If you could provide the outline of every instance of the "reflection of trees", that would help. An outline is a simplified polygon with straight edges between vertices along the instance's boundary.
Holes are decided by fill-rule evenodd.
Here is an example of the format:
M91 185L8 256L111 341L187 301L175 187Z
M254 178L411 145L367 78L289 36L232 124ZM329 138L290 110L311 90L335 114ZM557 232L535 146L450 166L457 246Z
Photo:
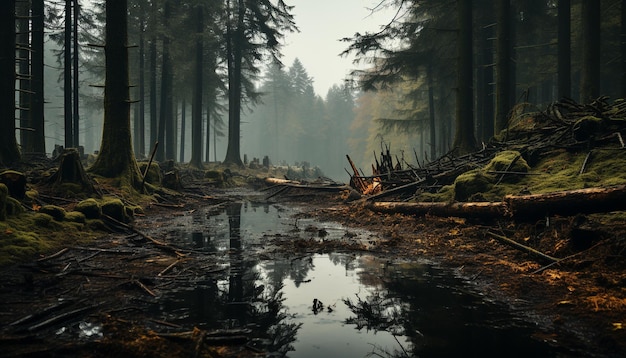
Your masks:
M229 204L226 211L229 222L230 248L229 254L230 272L228 292L224 297L227 303L226 316L227 323L241 327L245 327L252 323L257 327L253 335L267 338L267 343L264 348L270 352L284 355L293 349L291 343L295 341L300 325L286 322L287 316L283 307L282 285L273 285L267 290L264 285L259 284L259 273L255 271L256 262L244 258L243 251L246 245L243 245L240 231L242 202Z

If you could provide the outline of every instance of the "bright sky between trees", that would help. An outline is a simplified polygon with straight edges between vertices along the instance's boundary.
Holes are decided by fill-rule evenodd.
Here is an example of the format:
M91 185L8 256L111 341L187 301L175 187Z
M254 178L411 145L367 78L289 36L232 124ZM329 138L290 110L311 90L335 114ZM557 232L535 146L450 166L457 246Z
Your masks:
M381 0L286 0L286 4L295 6L292 12L300 32L288 34L285 39L285 45L282 50L283 56L282 60L286 67L290 67L295 58L299 58L310 77L313 77L315 90L318 95L325 97L330 87L335 84L341 84L355 66L353 63L354 57L340 57L339 55L348 47L349 43L338 41L342 38L351 37L357 32L378 31L382 25L387 24L393 17L394 12L389 10L372 13L371 9L379 4Z

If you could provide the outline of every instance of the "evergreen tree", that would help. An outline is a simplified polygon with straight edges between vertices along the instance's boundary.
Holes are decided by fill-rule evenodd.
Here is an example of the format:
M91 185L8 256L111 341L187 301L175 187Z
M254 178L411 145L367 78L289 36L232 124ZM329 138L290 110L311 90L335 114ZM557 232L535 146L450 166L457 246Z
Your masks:
M15 21L16 11L15 0L5 0L0 3L0 78L3 78L0 82L0 165L8 166L20 160L20 153L17 144L15 129L15 67L16 25Z
M122 182L138 188L141 178L132 148L130 117L130 106L127 31L127 0L106 0L106 39L105 52L106 74L104 98L104 122L100 152L90 171L106 177L120 177Z
M227 151L224 163L242 165L240 150L240 134L242 103L242 97L245 84L250 78L245 78L244 64L247 70L259 72L254 63L261 58L264 52L276 58L280 46L279 39L288 31L294 31L296 28L293 21L293 17L289 12L292 8L280 0L276 4L268 0L255 1L249 0L227 0L226 13L226 51L228 70L229 109L228 142Z

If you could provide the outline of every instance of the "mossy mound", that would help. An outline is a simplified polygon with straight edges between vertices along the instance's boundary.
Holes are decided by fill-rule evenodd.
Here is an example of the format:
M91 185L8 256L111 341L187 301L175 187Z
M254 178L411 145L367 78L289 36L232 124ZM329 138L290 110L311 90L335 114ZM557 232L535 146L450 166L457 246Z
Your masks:
M96 219L100 218L102 213L102 209L98 201L92 198L89 198L78 203L75 208L76 211L82 213L88 219Z
M493 177L486 175L482 170L476 169L462 174L457 177L454 183L454 199L457 201L466 201L477 194L489 191L493 186Z
M53 217L55 220L60 221L64 220L67 213L65 209L61 207L53 205L43 205L39 210L40 213L47 214Z
M146 174L145 181L148 183L157 185L161 183L162 179L160 165L154 162L150 164L150 167ZM138 166L141 173L145 173L148 166L148 162L137 162Z
M7 215L17 215L22 213L26 211L25 210L20 201L12 197L8 197L7 200L6 205Z
M81 223L85 223L86 221L86 216L82 212L74 211L73 211L66 213L65 220L69 222Z
M40 212L34 214L32 219L35 225L39 227L50 227L54 219L52 215L45 213Z
M123 222L129 222L129 216L125 206L120 199L114 198L116 199L109 199L105 200L102 204L102 214L110 217L118 221Z
M518 151L512 151L508 150L498 153L485 167L485 171L489 172L492 171L504 171L506 170L512 172L522 172L527 173L530 169L530 167L526 161Z

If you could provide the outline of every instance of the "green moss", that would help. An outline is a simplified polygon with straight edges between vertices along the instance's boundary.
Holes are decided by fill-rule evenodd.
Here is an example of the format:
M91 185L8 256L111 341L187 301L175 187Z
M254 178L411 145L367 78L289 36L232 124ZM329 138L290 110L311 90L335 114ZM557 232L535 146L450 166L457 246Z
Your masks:
M156 163L152 162L146 176L146 182L153 184L160 184L162 179L160 166ZM140 171L143 175L148 165L148 162L137 162Z
M502 151L495 156L484 168L486 172L493 171L503 171L507 170L513 172L527 172L531 169L527 163L518 151ZM513 165L510 164L514 161Z
M51 215L45 213L39 212L40 213L35 213L33 217L33 220L36 226L43 227L49 227L54 219Z
M58 221L62 221L65 217L67 213L65 209L61 207L53 205L43 205L39 210L40 213L47 214L53 217L54 219Z
M82 212L74 211L73 211L66 213L65 220L69 222L81 223L85 223L86 221L86 216Z
M86 218L91 219L97 219L101 217L102 211L100 204L94 198L89 198L78 203L75 208L76 211L83 213Z
M462 174L457 177L454 183L454 199L458 201L465 201L477 193L484 193L490 190L493 185L493 178L485 174L480 169L475 169Z
M115 219L121 222L128 222L128 216L124 205L121 200L116 198L117 199L109 199L105 201L102 205L102 213Z

